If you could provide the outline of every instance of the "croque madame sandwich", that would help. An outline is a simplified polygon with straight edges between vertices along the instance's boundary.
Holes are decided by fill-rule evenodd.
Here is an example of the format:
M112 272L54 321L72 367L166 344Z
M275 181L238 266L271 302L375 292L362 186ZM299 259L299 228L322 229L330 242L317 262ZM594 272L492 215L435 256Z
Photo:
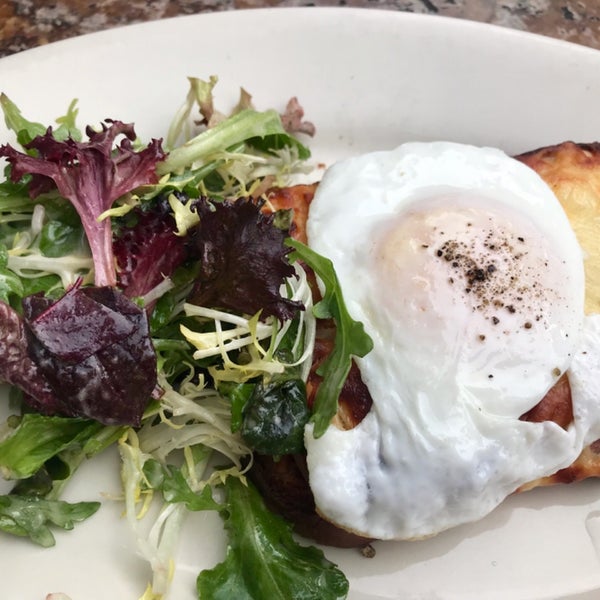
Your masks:
M322 543L341 546L361 545L370 539L417 540L485 516L512 493L543 485L579 480L600 474L600 243L598 219L600 200L600 146L566 143L510 158L498 150L443 142L405 144L392 151L372 153L343 161L328 169L318 186L303 186L271 192L268 202L274 209L294 208L293 235L333 261L349 313L362 323L373 341L373 351L355 361L340 396L338 413L322 436L315 438L309 424L305 434L306 454L277 457L255 455L251 475L270 505L295 523L297 531ZM320 323L307 393L310 404L321 381L315 370L332 349L332 323Z

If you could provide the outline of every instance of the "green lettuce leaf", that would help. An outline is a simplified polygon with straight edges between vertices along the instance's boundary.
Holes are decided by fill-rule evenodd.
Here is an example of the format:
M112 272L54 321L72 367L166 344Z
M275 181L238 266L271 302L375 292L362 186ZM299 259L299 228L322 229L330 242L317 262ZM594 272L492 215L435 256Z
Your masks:
M16 294L19 298L23 296L24 292L24 287L21 280L13 271L8 268L8 252L6 246L0 243L0 300L10 305L10 297Z
M292 146L296 148L300 159L307 159L310 155L310 151L295 138L286 133L281 121L280 115L274 110L260 112L247 108L230 117L211 128L206 130L182 145L170 151L166 159L157 165L157 170L160 175L184 169L200 159L206 161L217 152L225 150L242 142L249 142L251 146L258 147L263 151L280 149L285 146Z
M229 477L226 481L227 509L221 513L225 518L225 524L229 537L229 546L225 560L213 569L202 571L197 579L197 590L200 599L205 600L301 600L332 600L345 598L348 592L348 581L336 565L327 560L321 550L315 547L299 545L293 538L290 525L281 518L268 511L256 489L251 484L245 485L240 479Z
M95 421L78 418L47 416L36 413L26 413L12 433L0 443L0 470L6 479L23 479L34 475L50 459L64 452L80 454L82 458L96 453L113 443L121 430L117 427L106 427Z

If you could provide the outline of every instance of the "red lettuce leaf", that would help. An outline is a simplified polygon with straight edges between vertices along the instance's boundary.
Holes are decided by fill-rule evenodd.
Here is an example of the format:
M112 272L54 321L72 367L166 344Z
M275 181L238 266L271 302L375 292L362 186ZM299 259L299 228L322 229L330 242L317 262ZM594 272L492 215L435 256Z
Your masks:
M293 276L296 272L287 259L290 248L283 245L290 232L274 226L274 214L265 215L260 211L260 204L244 199L211 204L205 197L194 202L193 206L200 216L200 223L192 230L193 252L200 262L200 272L188 300L195 304L235 310L250 315L262 310L261 317L274 316L280 320L290 319L304 306L300 303L281 296L280 289L286 278Z
M21 389L25 394L25 400L36 411L47 415L61 413L65 410L65 406L50 386L37 364L30 358L23 319L12 307L0 301L0 381L8 383Z
M32 156L18 151L9 145L0 146L0 157L5 157L11 165L11 180L17 182L26 174L33 175L28 189L32 199L53 188L52 181L61 195L71 201L80 216L93 255L96 286L115 285L116 279L110 219L98 221L98 217L112 206L115 200L140 185L158 182L155 165L165 157L160 140L154 140L144 149L138 152L133 149L132 141L136 138L133 125L107 119L100 132L87 127L88 142L78 142L71 138L61 141L54 139L51 128L42 136L38 136L24 146L28 150L35 150L38 155ZM116 137L125 136L114 149Z
M56 412L64 415L90 418L105 424L125 424L138 426L146 406L156 387L156 357L149 335L146 313L115 289L110 287L74 287L56 302L41 295L29 296L23 300L25 328L30 356L56 396L60 397L64 409Z
M188 255L185 238L176 234L176 225L167 202L155 202L151 207L144 210L136 208L127 216L136 220L134 226L122 228L113 238L113 249L117 264L118 286L127 297L142 296L150 291L166 277L170 276L178 266L182 264Z

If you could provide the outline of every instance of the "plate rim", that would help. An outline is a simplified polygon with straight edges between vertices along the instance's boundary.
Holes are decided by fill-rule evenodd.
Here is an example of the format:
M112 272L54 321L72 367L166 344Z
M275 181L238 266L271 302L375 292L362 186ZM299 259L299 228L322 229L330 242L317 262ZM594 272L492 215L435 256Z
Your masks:
M485 23L441 15L414 13L390 9L347 7L272 7L256 9L240 9L232 11L222 11L175 16L163 19L123 25L100 31L87 33L22 51L0 59L0 73L5 60L9 62L27 61L41 53L52 52L56 49L62 51L90 42L96 45L103 43L103 40L121 36L126 31L165 27L165 22L173 23L183 20L237 20L249 13L255 13L257 19L263 19L267 14L289 12L316 15L333 15L326 18L363 19L368 12L371 16L365 18L379 19L383 17L405 23L416 22L423 23L436 21L440 28L452 27L452 32L465 30L494 31L494 36L501 36L506 39L519 39L554 47L564 47L570 52L582 52L600 59L600 51L583 45L538 34L489 23Z
M25 49L0 58L0 66L5 61L16 61L25 56L24 60L37 53L50 51L96 39L99 44L103 37L121 36L124 32L142 29L169 27L179 21L208 20L234 20L243 19L250 15L254 15L258 18L264 18L270 15L286 13L294 13L298 15L322 15L328 18L357 19L370 18L379 19L384 17L407 22L430 22L435 26L440 25L442 29L448 28L482 30L487 30L496 35L522 40L528 40L551 46L561 46L571 51L595 54L600 54L600 49L545 34L516 28L496 23L472 20L467 18L427 13L418 13L407 10L391 8L346 6L271 6L270 7L244 8L209 11L115 25L104 29L82 33Z

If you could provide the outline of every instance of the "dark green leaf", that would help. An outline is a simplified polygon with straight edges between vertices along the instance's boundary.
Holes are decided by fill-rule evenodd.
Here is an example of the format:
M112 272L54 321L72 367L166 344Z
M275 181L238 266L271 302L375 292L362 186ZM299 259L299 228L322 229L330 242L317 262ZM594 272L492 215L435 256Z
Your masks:
M41 233L39 245L41 253L48 257L54 258L76 253L80 250L82 245L83 233L81 228L72 226L57 220L51 220L44 224Z
M12 489L11 494L22 496L27 496L46 497L52 493L56 481L45 466L38 470L35 474L25 479L18 480Z
M260 383L255 386L252 394L244 407L241 434L244 439L253 449L262 454L279 455L302 452L304 448L304 428L310 417L306 399L306 390L304 382L298 379L292 379L284 381L278 381L265 385Z
M23 287L23 297L35 294L42 291L46 297L57 299L63 295L65 291L62 285L61 279L58 275L50 274L42 277L28 278L24 278L21 280Z
M23 182L13 183L8 179L0 183L0 212L5 213L31 213L35 205L28 194L27 183Z
M150 327L152 334L158 337L166 337L163 333L162 328L172 325L174 311L184 298L187 296L200 268L199 260L189 265L182 265L176 269L170 278L174 287L169 291L161 296L156 303L150 316ZM177 322L171 328L178 340L184 340L179 329L179 322Z
M203 600L331 600L345 598L348 592L348 581L336 565L327 560L321 550L315 547L299 545L293 538L290 525L278 516L268 511L260 495L251 484L246 485L238 479L230 477L226 481L228 508L225 524L229 537L229 545L225 561L210 570L201 572L197 580L198 596Z
M73 205L67 200L58 196L54 197L44 197L43 202L46 217L52 221L59 221L74 228L79 228L82 232L81 221Z
M234 433L238 431L242 424L242 416L244 408L251 396L256 384L250 383L222 382L219 386L219 392L230 400L231 404L231 431Z

